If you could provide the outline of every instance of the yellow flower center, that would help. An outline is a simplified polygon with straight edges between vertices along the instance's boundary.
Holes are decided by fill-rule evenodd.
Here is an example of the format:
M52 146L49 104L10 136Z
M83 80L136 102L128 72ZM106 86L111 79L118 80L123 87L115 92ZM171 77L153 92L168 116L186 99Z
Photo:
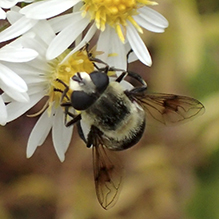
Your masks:
M106 23L108 24L115 29L121 41L124 43L125 39L125 35L126 31L127 21L130 21L139 32L141 33L143 32L141 28L135 21L132 16L139 14L138 13L137 9L146 5L155 5L158 3L148 0L83 0L84 4L84 5L81 10L83 10L82 15L83 16L84 16L88 13L90 17L90 19L95 21L96 25L96 27L102 31L106 30L105 29Z

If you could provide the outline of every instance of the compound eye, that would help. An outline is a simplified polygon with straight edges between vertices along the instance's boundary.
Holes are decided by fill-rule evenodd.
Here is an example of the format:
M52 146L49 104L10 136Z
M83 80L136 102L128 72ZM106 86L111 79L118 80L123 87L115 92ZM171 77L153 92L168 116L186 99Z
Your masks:
M91 73L90 76L92 80L96 87L97 91L101 93L104 92L104 91L107 87L109 83L109 77L104 73L96 71L95 71Z
M96 99L95 95L85 93L84 91L73 91L71 97L71 101L72 107L76 109L77 110L85 110L89 108L96 100Z

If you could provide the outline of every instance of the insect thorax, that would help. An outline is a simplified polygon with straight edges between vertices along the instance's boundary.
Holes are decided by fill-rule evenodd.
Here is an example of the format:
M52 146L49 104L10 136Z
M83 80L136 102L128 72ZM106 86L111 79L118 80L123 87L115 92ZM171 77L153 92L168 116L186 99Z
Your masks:
M82 113L82 119L90 124L95 126L102 131L107 138L111 138L118 142L123 141L129 141L133 139L140 133L140 138L143 132L145 124L145 114L143 110L135 104L133 104L125 94L120 84L116 82L111 82L106 90L100 97L91 107Z

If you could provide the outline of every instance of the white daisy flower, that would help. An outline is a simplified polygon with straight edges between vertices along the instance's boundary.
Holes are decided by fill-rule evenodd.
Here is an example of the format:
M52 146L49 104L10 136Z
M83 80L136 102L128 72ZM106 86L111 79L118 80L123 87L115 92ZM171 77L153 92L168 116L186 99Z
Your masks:
M5 125L7 117L7 114L5 106L3 102L2 98L5 94L12 99L21 102L26 102L30 99L29 98L26 92L27 92L27 86L25 82L17 73L16 69L13 70L8 66L12 63L22 63L27 62L35 58L38 54L35 50L27 48L23 48L20 43L20 39L17 40L5 46L0 49L0 88L3 92L3 93L0 98L0 108L1 112L0 119L0 123L1 125Z
M47 23L44 21L44 26L48 25L47 32L40 32L39 34L23 36L23 44L28 47L36 50L39 54L37 58L27 63L21 64L11 64L10 69L16 69L28 85L28 94L30 98L30 101L26 103L20 103L16 101L12 101L6 105L8 116L7 122L12 121L26 112L42 99L47 96L47 100L43 108L40 112L35 113L35 116L40 114L40 117L32 131L29 138L27 148L27 157L31 157L38 146L42 145L50 131L52 128L52 137L55 150L60 160L64 161L65 157L65 153L69 145L71 139L73 126L67 128L64 123L65 115L63 109L60 105L60 100L62 95L62 91L66 88L63 84L57 81L57 78L68 86L70 79L76 72L92 72L94 69L94 65L88 58L87 52L84 50L77 51L68 59L63 62L64 58L69 51L66 51L54 60L48 61L45 58L45 53L51 38L54 34ZM54 91L55 89L59 91ZM7 99L6 95L5 99Z
M152 9L147 7L147 5L156 5L157 3L147 0L131 0L127 1L121 0L113 1L115 0L61 0L47 0L34 3L22 8L20 12L24 14L29 18L36 19L43 19L50 18L59 14L74 6L75 6L74 12L70 14L59 16L51 19L50 21L55 31L60 33L52 40L47 51L47 58L52 59L56 57L72 44L91 22L89 29L84 38L84 41L88 41L93 37L97 30L100 30L100 35L97 45L97 49L105 52L100 58L108 63L108 55L112 51L124 63L126 49L123 44L127 43L129 48L131 47L140 61L149 66L153 63L152 62L150 55L138 33L143 33L142 27L150 31L160 33L168 26L168 21L160 14Z
M9 9L16 5L18 2L22 2L29 3L33 1L34 0L19 1L21 0L1 0L0 3L0 19L5 19L6 17L6 12L2 9Z

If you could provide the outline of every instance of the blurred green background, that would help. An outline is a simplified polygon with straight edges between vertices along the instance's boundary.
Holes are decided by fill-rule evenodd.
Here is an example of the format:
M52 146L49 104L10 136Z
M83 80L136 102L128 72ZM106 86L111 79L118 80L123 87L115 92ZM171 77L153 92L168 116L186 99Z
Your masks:
M118 219L128 218L149 219L219 219L219 77L219 1L215 0L162 0L154 9L163 14L169 20L169 26L164 34L157 34L144 31L143 37L152 55L153 65L149 69L138 62L131 64L130 68L144 77L147 82L149 91L171 93L191 96L199 100L205 105L206 111L204 115L188 123L172 127L157 126L149 121L144 137L138 145L124 152L117 152L124 165L125 173L122 191L118 201L112 209L106 211L101 208L96 198L93 179L92 154L74 132L71 144L66 154L66 160L62 163L58 160L51 142L50 136L41 147L39 147L31 159L26 158L26 146L29 134L37 119L24 116L0 129L0 218L7 219L51 219L103 219L113 218ZM36 112L41 106L37 106L32 111Z

